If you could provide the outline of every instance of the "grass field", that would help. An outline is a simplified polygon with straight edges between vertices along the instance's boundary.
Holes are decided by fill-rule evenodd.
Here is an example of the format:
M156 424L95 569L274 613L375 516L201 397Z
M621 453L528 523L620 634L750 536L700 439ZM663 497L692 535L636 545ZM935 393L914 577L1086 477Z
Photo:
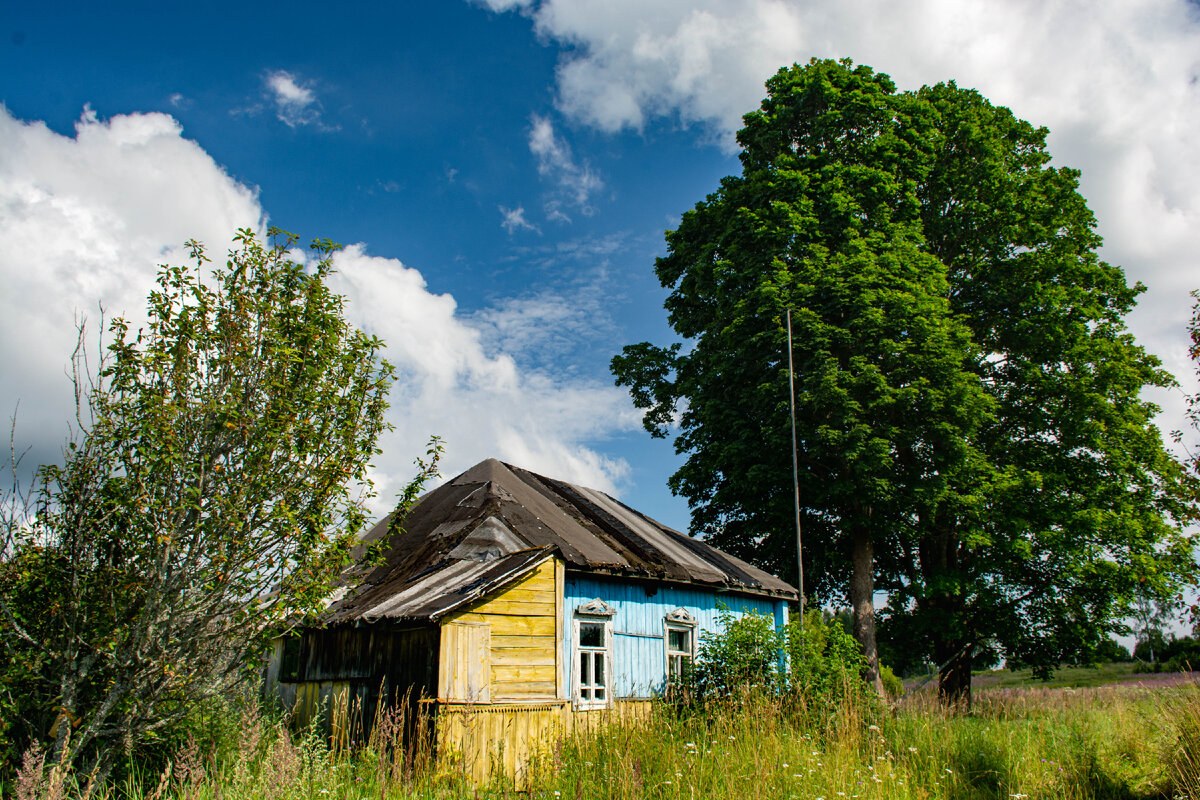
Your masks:
M1091 666L1064 666L1055 671L1048 681L1035 678L1031 669L1015 670L1002 669L974 672L972 684L975 690L984 690L998 688L1079 688L1126 684L1169 685L1200 678L1200 673L1151 672L1149 665L1140 662L1102 664ZM934 675L906 679L904 683L907 690L936 684Z
M971 714L948 714L928 690L911 694L890 709L844 705L815 716L763 697L686 714L660 703L646 720L617 722L598 731L562 740L548 748L522 792L514 785L471 786L449 762L437 763L422 751L404 752L385 729L357 753L331 752L317 736L296 737L282 724L251 715L243 717L214 753L185 747L163 771L135 770L125 784L108 794L140 800L294 800L517 797L551 800L595 798L718 798L928 800L1023 800L1030 798L1077 800L1200 800L1200 683L1177 678L1175 685L1115 685L1075 688L1029 688L1028 684L979 689ZM28 769L15 789L19 800L62 796L72 783Z

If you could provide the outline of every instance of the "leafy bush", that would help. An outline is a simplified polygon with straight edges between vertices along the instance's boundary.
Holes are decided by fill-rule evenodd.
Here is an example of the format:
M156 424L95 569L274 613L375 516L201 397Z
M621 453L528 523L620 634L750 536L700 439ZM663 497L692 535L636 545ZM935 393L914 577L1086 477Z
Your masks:
M873 713L878 707L877 699L861 675L865 666L858 644L845 630L836 616L810 611L803 619L793 618L787 626L777 627L773 617L753 612L738 616L722 608L718 613L719 631L701 633L695 666L682 695L693 701L718 702L743 699L750 694L765 694L777 697L791 713L826 722L836 715L846 711ZM889 670L892 680L899 682Z
M891 667L881 664L880 669L884 690L889 698L894 699L898 698L905 693L904 685L902 679L895 674Z
M782 632L776 628L774 618L755 612L739 616L721 607L718 611L719 632L702 631L699 640L699 649L689 682L692 692L702 697L725 696L747 688L775 690L781 674L784 640Z

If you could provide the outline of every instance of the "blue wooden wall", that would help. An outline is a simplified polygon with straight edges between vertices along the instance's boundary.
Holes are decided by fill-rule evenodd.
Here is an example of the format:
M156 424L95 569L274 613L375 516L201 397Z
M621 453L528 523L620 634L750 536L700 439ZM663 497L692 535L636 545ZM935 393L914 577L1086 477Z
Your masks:
M568 573L565 580L563 613L564 619L564 686L572 687L574 613L579 605L598 598L617 610L612 620L613 634L613 691L616 698L647 698L661 691L666 677L664 619L667 614L683 607L696 618L698 640L700 631L718 631L717 611L720 604L736 614L755 612L774 617L777 627L786 623L786 603L782 600L709 591L702 588L629 582Z

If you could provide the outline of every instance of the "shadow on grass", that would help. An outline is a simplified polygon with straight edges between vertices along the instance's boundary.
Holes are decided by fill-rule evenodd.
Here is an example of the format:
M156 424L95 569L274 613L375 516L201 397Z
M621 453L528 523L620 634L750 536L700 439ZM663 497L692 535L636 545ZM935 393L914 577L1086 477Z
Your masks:
M1045 761L1046 767L1052 779L1057 775L1057 780L1046 788L1045 797L1066 797L1090 800L1172 800L1172 794L1155 788L1144 793L1134 791L1125 780L1112 776L1095 750L1084 739L1076 739L1068 748L1061 762ZM958 777L947 793L948 800L1009 800L1015 797L1026 797L1015 788L1023 783L1014 768L1010 755L986 743L969 740L961 743L948 761Z

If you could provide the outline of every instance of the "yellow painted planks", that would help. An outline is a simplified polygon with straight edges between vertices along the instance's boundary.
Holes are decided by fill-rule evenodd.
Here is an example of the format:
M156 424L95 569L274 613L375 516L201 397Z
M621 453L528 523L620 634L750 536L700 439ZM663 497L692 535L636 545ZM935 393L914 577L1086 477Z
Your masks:
M563 606L565 593L565 564L558 559L554 559L555 603L555 633L556 687L555 694L557 698L567 699L567 689L563 676L563 649L562 644L565 633L565 622Z
M503 592L498 596L510 601L519 602L553 604L554 600L550 592L543 588L532 589L524 588L512 588Z
M472 702L489 702L491 698L490 631L486 624L456 621L442 626L440 652L439 699Z
M485 623L490 625L494 636L553 636L555 632L554 620L552 616L548 617L535 617L513 616L467 613L456 616L454 622L468 622Z
M464 699L465 681L463 660L469 660L474 670L486 660L488 692L473 684L472 699L478 702L505 700L541 700L558 697L562 692L560 672L561 647L559 640L561 605L560 595L564 571L556 559L542 564L506 588L449 617L443 625L443 639L441 673L442 698ZM474 626L488 630L487 654L482 657L448 641L446 637L451 627Z
M499 665L493 664L491 672L494 684L498 685L502 683L513 684L530 681L554 681L554 664L544 665Z
M494 700L499 701L513 701L528 702L538 700L553 700L557 683L551 681L526 681L517 683L497 685Z
M553 650L555 637L547 635L493 635L492 640L493 651L508 649L547 650Z
M524 708L516 707L491 708L485 713L475 712L476 707L443 707L438 716L439 757L452 769L460 770L479 784L500 773L512 779L519 788L528 788L528 765L532 756L550 746L562 731L568 710L566 705L561 706Z
M512 601L505 595L473 609L473 612L493 615L542 616L554 616L554 604L552 599L539 602Z
M492 656L493 667L500 666L554 666L556 662L553 646L534 648L496 648L493 643Z

